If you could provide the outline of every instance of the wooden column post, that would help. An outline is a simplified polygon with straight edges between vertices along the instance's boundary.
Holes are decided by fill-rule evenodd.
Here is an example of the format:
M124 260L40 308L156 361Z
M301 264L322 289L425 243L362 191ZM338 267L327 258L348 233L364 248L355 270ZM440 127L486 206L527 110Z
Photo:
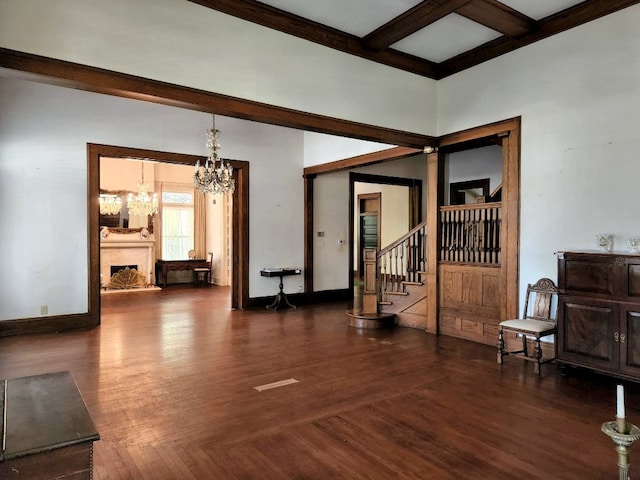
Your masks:
M427 252L427 273L426 277L427 299L427 317L426 332L438 334L439 299L438 282L438 265L440 242L440 234L439 207L443 204L444 174L444 155L436 150L427 154Z

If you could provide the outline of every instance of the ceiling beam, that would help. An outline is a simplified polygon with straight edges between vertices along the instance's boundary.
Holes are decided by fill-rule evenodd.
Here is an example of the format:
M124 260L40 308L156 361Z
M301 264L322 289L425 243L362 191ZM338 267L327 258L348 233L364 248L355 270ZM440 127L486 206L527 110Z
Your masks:
M389 144L418 148L437 145L437 141L435 137L309 113L164 82L51 58L0 48L0 76L24 79L60 86L188 109L264 123L298 129Z
M314 176L320 174L345 170L375 164L392 160L397 160L424 153L422 149L418 149L405 147L396 147L388 149L347 158L314 166L304 168L303 176Z
M639 3L640 0L587 0L581 3L538 21L536 30L517 38L504 36L456 56L439 64L440 70L440 79L462 71L517 49L594 20Z
M422 2L398 16L369 34L362 39L363 45L368 49L376 51L382 50L453 12L459 8L471 2L471 0L427 0Z
M375 51L365 48L360 38L262 3L254 0L187 0L193 3L254 23L270 28L328 47L375 62L430 78L436 78L438 74L437 65L433 62L394 50L390 49Z
M456 13L469 19L510 37L518 37L526 34L535 28L535 21L523 14L496 0L472 0L458 9Z

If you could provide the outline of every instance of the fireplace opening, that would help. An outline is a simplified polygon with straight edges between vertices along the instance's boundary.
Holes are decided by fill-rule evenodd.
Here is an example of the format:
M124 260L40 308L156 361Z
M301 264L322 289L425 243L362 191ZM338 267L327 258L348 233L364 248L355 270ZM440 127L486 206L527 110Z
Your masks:
M138 269L138 265L112 265L110 268L110 273L113 278L113 275L126 268L139 270Z

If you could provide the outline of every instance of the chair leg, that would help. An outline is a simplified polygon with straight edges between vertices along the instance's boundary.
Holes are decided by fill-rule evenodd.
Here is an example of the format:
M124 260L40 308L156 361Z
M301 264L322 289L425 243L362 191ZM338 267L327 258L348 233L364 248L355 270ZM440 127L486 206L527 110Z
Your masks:
M541 347L540 338L536 337L535 344L535 349L534 356L535 354L534 372L535 374L540 375L540 369L542 357L542 351Z
M523 355L526 357L528 357L528 353L527 336L523 334L522 335L522 345Z
M503 365L503 359L505 347L502 327L499 327L498 336L498 344L497 363L501 365L502 363Z

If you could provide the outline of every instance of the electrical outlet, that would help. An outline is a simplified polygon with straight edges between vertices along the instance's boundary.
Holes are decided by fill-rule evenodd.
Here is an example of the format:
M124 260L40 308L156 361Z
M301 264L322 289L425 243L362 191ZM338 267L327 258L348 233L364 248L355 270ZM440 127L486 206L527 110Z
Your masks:
M48 313L48 305L41 305L40 310L40 315L47 315Z

